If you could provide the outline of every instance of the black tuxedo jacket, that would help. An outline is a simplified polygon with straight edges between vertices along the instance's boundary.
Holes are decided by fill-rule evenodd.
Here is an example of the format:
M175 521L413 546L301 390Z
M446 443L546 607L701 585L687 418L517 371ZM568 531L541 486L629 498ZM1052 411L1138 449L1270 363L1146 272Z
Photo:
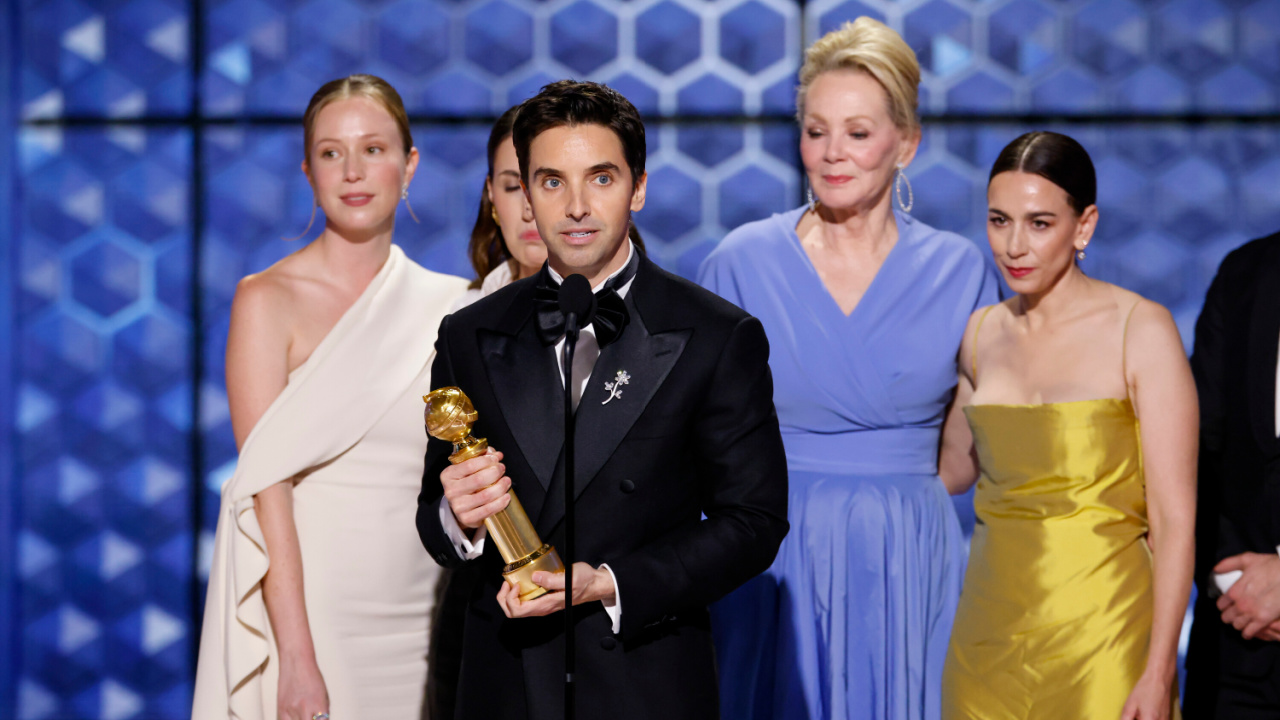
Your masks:
M576 413L576 560L596 566L606 562L615 573L622 610L621 633L616 637L601 603L575 607L578 714L585 718L718 718L718 697L707 605L769 567L786 532L787 470L774 404L766 338L761 323L731 304L643 259L625 300L632 319L620 338L601 352ZM541 344L534 330L533 277L515 283L446 318L440 325L432 387L460 386L480 414L472 433L502 452L513 488L544 541L563 548L563 390L552 349ZM464 564L442 528L438 509L442 491L439 476L452 449L448 443L430 439L416 524L425 547L442 566L462 567L454 576L468 596L456 717L470 719L563 717L563 616L507 620L496 602L502 561L495 545L487 541L482 558ZM620 397L606 403L605 381L612 382L620 369L631 376Z
M1222 623L1209 591L1213 586L1212 569L1221 559L1244 552L1275 553L1280 542L1280 446L1275 427L1277 350L1280 343L1280 233L1245 244L1226 256L1209 290L1196 329L1192 366L1199 394L1201 427L1198 497L1196 579L1199 592L1188 672L1188 703L1219 682L1218 669L1237 676L1262 676L1276 669L1280 644L1245 640L1232 628ZM1212 717L1209 712L1196 711L1187 717Z

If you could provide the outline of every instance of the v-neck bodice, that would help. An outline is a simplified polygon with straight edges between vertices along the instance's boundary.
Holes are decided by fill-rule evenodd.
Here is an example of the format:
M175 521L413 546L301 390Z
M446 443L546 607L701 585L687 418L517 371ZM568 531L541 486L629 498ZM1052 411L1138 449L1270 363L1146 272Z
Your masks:
M801 261L807 268L812 281L809 285L815 290L813 302L820 305L823 296L834 313L834 321L852 321L866 303L867 297L875 297L876 286L885 275L892 275L896 270L896 259L902 255L898 251L902 244L901 240L903 232L902 224L897 214L892 215L899 238L884 258L865 291L851 310L847 314L843 309L823 279L814 262L805 249L797 230L798 225L804 214L804 208L789 227L789 239L794 243L797 254ZM776 215L775 218L787 217L788 216Z
M976 307L997 301L998 282L976 246L958 235L937 231L904 214L894 213L900 237L852 313L845 316L817 274L795 231L804 206L739 228L729 235L701 266L699 282L759 318L770 340L775 401L792 469L864 473L935 473L939 427L955 384L957 352L969 315Z

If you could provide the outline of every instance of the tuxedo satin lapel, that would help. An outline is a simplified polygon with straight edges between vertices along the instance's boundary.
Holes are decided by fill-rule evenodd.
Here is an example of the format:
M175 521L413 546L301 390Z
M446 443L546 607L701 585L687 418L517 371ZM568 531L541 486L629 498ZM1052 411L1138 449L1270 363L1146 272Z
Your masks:
M529 324L515 336L487 330L478 331L481 356L505 423L516 440L518 448L536 475L544 490L550 487L558 455L563 444L563 394L552 350L542 345Z
M692 332L686 328L651 335L628 295L627 302L632 320L617 341L605 348L597 360L576 412L575 423L576 474L575 498L580 496L618 447L636 421L641 415L680 357ZM563 469L557 474L537 523L538 530L546 537L564 516ZM622 393L613 397L606 385L616 383L619 371L627 373L627 383L614 387Z
M1250 392L1250 415L1257 442L1264 452L1270 454L1280 452L1280 442L1276 438L1275 415L1277 358L1280 339L1280 270L1280 254L1273 251L1265 263L1258 279L1256 295L1253 305L1248 347L1249 363L1249 387L1258 389Z

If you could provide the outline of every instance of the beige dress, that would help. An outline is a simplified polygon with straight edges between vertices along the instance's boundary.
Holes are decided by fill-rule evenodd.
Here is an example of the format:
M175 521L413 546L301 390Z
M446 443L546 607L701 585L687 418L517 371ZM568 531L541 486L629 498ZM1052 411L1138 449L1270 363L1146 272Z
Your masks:
M270 563L253 508L253 495L276 482L293 478L295 522L302 552L305 601L318 663L328 690L333 720L416 720L422 716L426 682L429 627L438 568L418 539L414 520L426 445L421 396L430 390L429 374L436 332L442 318L465 288L465 280L424 270L394 246L385 266L304 364L291 373L288 384L245 441L234 476L223 488L196 678L193 717L197 720L268 720L276 717L277 655L260 587Z

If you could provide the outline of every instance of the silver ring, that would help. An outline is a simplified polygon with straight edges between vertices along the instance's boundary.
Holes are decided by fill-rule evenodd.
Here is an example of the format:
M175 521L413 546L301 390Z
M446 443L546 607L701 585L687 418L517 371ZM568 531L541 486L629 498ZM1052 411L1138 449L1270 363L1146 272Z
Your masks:
M326 712L319 712L315 713L311 716L311 720L329 720L329 714Z

